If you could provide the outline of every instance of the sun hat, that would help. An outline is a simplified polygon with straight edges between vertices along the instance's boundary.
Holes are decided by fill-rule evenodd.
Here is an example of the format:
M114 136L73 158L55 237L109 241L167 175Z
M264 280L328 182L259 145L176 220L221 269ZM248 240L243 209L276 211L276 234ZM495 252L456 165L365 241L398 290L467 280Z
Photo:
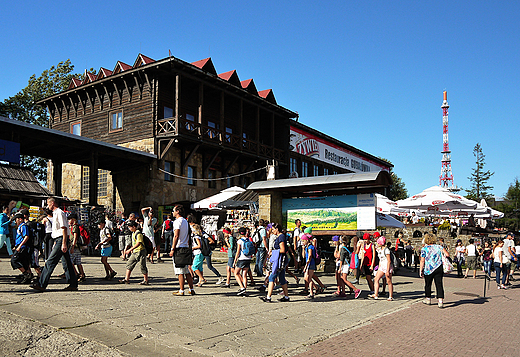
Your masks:
M309 240L313 237L309 234L306 233L304 234L300 237L300 240Z

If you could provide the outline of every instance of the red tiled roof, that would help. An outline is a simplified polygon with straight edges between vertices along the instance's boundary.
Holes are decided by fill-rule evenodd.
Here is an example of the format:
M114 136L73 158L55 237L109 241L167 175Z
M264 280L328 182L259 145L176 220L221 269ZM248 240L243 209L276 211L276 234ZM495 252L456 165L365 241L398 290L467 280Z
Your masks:
M232 70L218 75L219 77L220 78L229 82L230 83L235 85L241 87L241 85L240 80L236 71L237 70Z
M84 77L82 84L86 84L96 80L96 75L85 70Z
M69 89L75 88L81 85L82 84L81 80L78 79L74 77L72 77L71 81L68 88Z
M210 57L205 59L190 63L193 65L199 68L204 71L217 75L215 68Z
M249 79L247 80L241 81L242 88L243 88L252 93L257 94L258 94L258 92L254 83L253 79Z
M132 69L133 67L127 64L120 61L118 61L113 71L113 74L116 74L122 72L126 70Z
M272 89L266 89L268 90L263 90L258 92L258 95L263 98L275 104L276 104L276 100L273 93Z
M100 79L105 78L111 75L112 75L112 71L105 68L101 67L97 76L96 79Z
M134 68L151 63L155 62L156 61L140 53L135 60L133 68Z

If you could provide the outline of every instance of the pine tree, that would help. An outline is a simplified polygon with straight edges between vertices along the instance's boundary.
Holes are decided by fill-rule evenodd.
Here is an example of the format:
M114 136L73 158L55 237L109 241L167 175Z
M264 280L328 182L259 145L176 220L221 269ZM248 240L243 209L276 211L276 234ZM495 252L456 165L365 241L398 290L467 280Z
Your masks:
M488 181L494 174L494 172L484 170L485 162L485 156L483 153L480 143L477 143L473 150L473 154L476 159L476 167L472 169L471 177L468 177L471 183L470 190L465 189L467 194L465 197L479 202L482 198L486 199L490 197L491 195L490 191L493 189L493 186L488 185Z

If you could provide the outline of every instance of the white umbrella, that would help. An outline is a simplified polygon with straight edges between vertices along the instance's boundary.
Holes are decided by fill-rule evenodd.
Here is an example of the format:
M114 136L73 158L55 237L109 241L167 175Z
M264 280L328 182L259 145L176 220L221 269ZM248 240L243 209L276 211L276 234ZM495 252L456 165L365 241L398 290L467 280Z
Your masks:
M474 201L467 199L460 195L452 193L448 189L438 186L434 186L427 189L418 194L403 200L396 201L399 208L416 209L423 211L432 210L467 210L476 208L478 204Z
M246 191L242 187L235 186L226 189L215 195L206 198L191 205L191 209L221 209L217 207L219 203L231 198L239 194L240 193Z
M399 208L396 202L391 200L385 196L380 194L375 193L376 201L376 210L378 213L389 214L400 215L404 213L409 213L409 209Z
M381 213L376 212L376 227L386 227L401 228L405 228L405 226L403 223L389 215Z

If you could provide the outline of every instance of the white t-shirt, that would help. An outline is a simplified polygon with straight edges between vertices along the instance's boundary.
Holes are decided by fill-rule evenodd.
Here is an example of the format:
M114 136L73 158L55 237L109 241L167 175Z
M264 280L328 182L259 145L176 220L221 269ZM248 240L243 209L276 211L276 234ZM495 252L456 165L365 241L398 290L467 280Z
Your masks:
M302 232L300 228L296 227L293 231L293 240L297 240L297 247L299 247L303 245L302 241L298 238L302 235Z
M391 254L390 253L390 250L386 247L382 248L377 248L377 251L379 259L379 266L381 267L385 267L386 269L388 262L387 255Z
M53 212L52 227L52 238L57 238L61 236L63 236L63 228L66 228L67 233L69 229L69 226L68 221L64 213L60 208L56 208Z
M499 255L500 251L502 251L503 250L499 247L496 247L494 250L494 262L498 263L502 263L501 259L500 261L500 257Z
M188 235L189 227L187 220L182 217L178 217L173 223L173 230L175 233L175 230L179 230L179 237L177 243L176 248L185 247L189 247L189 239Z
M468 257L472 256L476 256L476 246L473 244L469 244L471 245L466 246L466 252Z
M148 216L144 218L143 227L143 234L148 237L151 241L154 241L154 227L157 221L157 218L153 217L151 221L151 223L149 218Z
M194 247L198 245L200 245L199 244L196 239L199 238L197 239L201 240L201 237L198 235L193 235L192 238L192 246ZM195 255L202 254L201 249L194 249L193 251L193 255Z
M511 258L511 255L509 251L508 247L514 247L514 243L513 240L509 239L505 238L507 239L504 239L503 251L505 255L509 258Z
M240 254L238 260L251 260L252 258L252 256L246 256L243 252L244 239L241 238L237 240L237 245L238 243L237 249L240 249Z
M417 215L413 215L412 218L412 222L413 224L417 224L419 221L419 217Z
M519 255L520 253L520 245L518 246L516 246L515 249L515 254Z
M459 257L459 259L463 256L463 252L465 248L462 246L457 246L456 249L456 255L458 259Z

